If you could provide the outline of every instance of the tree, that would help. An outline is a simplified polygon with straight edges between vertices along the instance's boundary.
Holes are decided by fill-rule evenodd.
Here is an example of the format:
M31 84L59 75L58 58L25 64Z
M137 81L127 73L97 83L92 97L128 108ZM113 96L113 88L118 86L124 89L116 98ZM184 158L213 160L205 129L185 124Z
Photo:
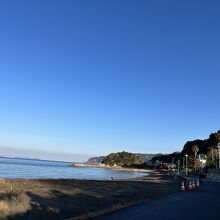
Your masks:
M123 151L124 152L112 153L106 156L102 163L108 165L113 166L115 165L123 167L131 167L136 165L140 165L144 163L139 157L137 154L131 153L130 153Z
M215 153L216 153L213 145L212 147L210 147L208 148L207 157L207 167L211 168L215 168L216 166L215 160L216 156Z
M194 165L195 171L196 173L197 159L197 154L199 151L199 147L197 145L193 145L192 150L194 154L194 161L195 159Z

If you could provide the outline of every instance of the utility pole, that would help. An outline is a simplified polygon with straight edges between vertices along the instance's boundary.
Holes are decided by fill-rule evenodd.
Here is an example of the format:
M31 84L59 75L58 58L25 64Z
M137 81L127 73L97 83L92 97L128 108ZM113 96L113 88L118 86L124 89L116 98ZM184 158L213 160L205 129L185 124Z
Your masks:
M178 175L179 173L180 161L179 159L178 162Z
M188 176L188 174L187 161L188 155L187 154L185 155L186 159L186 176Z
M220 170L220 143L218 143L218 155L219 153L218 157L219 167L218 167Z
M185 169L185 165L184 156L183 159L183 171Z
M214 149L212 147L211 151L212 157L212 161L214 161Z

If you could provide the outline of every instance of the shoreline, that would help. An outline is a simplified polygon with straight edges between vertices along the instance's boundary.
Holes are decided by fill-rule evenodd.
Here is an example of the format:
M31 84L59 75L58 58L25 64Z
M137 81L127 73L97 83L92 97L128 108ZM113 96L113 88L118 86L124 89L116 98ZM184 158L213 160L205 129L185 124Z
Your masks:
M69 165L75 168L100 168L112 170L117 171L124 171L135 172L139 172L148 173L152 171L148 169L138 168L128 168L116 166L111 166L105 165L107 166L101 165L96 165L80 164L72 164L74 165Z
M153 171L148 176L129 179L111 180L99 180L53 179L0 179L0 219L5 220L8 218L15 220L22 219L28 219L33 220L42 219L58 219L87 219L112 211L125 207L154 199L168 194L173 192L177 192L179 188L179 184L169 177L164 174Z

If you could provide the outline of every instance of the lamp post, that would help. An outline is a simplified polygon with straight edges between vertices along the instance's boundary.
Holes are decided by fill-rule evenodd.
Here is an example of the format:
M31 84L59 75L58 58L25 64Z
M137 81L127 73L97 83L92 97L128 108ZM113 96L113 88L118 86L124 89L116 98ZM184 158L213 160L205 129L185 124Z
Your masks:
M186 159L186 176L188 176L188 172L187 161L188 155L187 154L185 155Z

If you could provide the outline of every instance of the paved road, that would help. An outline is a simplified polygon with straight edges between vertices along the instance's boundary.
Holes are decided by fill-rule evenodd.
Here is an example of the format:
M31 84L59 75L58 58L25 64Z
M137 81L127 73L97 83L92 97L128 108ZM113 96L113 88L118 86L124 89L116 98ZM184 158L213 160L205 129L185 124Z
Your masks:
M192 220L220 220L220 183L217 183L204 181L202 185L199 190L191 192L177 193L158 199L145 203L131 207L122 209L109 214L100 216L94 219L95 220L146 220Z

